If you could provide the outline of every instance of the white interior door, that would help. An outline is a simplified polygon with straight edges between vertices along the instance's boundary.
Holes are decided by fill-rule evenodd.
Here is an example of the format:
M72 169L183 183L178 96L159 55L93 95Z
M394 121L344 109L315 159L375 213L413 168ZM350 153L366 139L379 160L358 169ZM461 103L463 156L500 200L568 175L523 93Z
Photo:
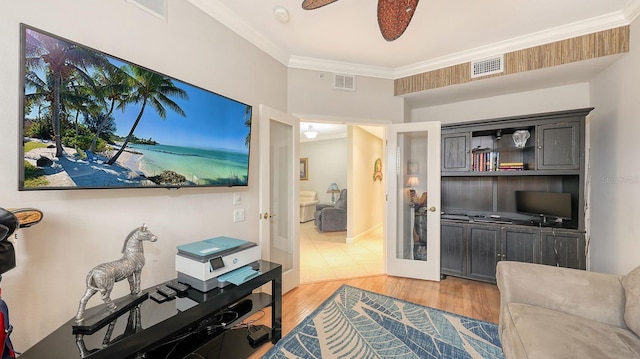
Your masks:
M391 275L438 281L440 281L440 122L420 122L389 125L387 133L387 193L386 272Z
M299 132L299 119L260 104L259 111L259 125L260 171L259 175L260 199L259 203L260 213L260 243L262 247L262 258L282 265L283 275L282 289L284 293L298 286L300 282L299 235Z

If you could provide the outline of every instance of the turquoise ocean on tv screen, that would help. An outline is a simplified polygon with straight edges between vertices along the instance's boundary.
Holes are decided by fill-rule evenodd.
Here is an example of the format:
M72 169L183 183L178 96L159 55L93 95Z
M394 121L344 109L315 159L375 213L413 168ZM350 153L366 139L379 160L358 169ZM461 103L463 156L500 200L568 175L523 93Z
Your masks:
M201 185L212 184L218 184L230 178L237 178L236 183L246 183L248 168L249 154L245 153L223 149L203 149L166 145L147 145L129 144L128 147L144 154L138 168L148 176L159 175L163 170L170 170L185 176L187 180Z

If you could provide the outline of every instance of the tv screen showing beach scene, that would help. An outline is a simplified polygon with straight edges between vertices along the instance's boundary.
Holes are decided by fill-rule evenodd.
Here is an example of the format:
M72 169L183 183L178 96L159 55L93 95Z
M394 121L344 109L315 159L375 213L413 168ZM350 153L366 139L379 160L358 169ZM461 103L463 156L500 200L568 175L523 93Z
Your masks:
M21 24L22 72L21 121L19 190L64 189L217 187L248 186L252 106L237 101L26 25Z

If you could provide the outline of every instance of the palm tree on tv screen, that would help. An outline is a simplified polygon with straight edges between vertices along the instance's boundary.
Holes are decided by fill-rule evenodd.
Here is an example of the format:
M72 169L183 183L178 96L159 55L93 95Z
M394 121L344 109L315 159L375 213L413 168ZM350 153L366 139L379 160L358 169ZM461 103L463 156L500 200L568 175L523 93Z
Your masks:
M147 105L151 106L163 120L166 118L167 108L177 113L182 116L186 116L181 107L169 98L174 96L183 99L188 99L187 93L183 90L175 86L170 78L154 72L132 65L127 65L124 70L131 75L132 85L132 89L126 102L129 103L142 103L141 107L136 119L123 143L118 151L112 158L108 160L107 164L111 165L115 163L128 144L134 134L136 128L142 117Z
M94 152L97 141L103 131L114 127L114 121L111 115L116 107L122 108L126 101L127 96L131 91L131 82L128 75L121 69L115 66L111 66L106 68L98 68L93 76L95 85L91 90L93 96L99 104L97 108L89 114L90 120L95 127L94 136L88 151Z
M250 143L250 133L251 123L252 111L252 107L248 105L245 106L244 116L245 120L244 125L249 128L249 132L245 138L245 144L248 148L249 147Z
M25 51L27 72L35 68L44 68L52 80L52 96L51 100L52 110L51 118L56 148L56 157L62 156L63 151L61 135L60 117L62 108L61 94L70 77L75 74L89 81L90 77L86 72L87 68L93 66L106 66L108 62L105 56L101 54L65 41L32 31L26 31Z

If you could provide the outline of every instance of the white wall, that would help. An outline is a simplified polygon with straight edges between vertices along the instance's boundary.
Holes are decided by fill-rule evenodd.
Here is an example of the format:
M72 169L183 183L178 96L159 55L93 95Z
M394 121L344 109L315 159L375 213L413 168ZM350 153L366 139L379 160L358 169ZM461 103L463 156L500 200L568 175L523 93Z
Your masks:
M300 181L300 190L317 191L320 203L327 203L331 202L331 194L326 192L331 183L336 183L340 189L347 188L347 137L343 138L302 142L300 145L300 158L308 158L308 181ZM339 194L335 194L336 201Z
M620 274L625 274L640 264L640 228L636 224L640 211L640 168L638 140L640 133L640 49L640 19L631 24L630 52L591 81L591 101L595 108L591 115L591 203L591 270Z
M313 120L376 124L399 123L403 122L405 110L403 97L393 97L393 80L356 76L356 91L333 90L332 73L298 69L288 69L288 112L300 117L308 122Z
M168 1L168 22L158 19L122 0L26 0L18 1L0 0L0 122L0 207L35 207L44 211L44 220L36 226L19 231L16 243L18 267L2 276L3 297L10 307L14 330L12 337L17 350L23 351L75 315L83 291L86 272L97 264L119 258L123 240L131 230L145 222L159 238L157 242L145 244L147 263L142 274L143 288L175 277L174 260L176 245L220 235L227 235L254 241L258 240L257 216L250 215L258 212L258 156L254 150L250 162L250 179L248 189L184 189L173 191L154 189L55 191L18 192L19 90L19 22L30 25L204 88L253 105L264 104L286 111L286 68L185 1ZM247 221L232 223L232 194L240 191ZM257 119L254 115L251 149L258 148ZM126 282L115 285L114 298L128 293L128 286ZM89 306L101 303L95 296Z
M411 113L411 122L426 121L440 121L444 124L448 123L486 119L565 110L588 107L590 106L589 89L589 83L576 84L517 93L466 101L442 105L413 109Z

